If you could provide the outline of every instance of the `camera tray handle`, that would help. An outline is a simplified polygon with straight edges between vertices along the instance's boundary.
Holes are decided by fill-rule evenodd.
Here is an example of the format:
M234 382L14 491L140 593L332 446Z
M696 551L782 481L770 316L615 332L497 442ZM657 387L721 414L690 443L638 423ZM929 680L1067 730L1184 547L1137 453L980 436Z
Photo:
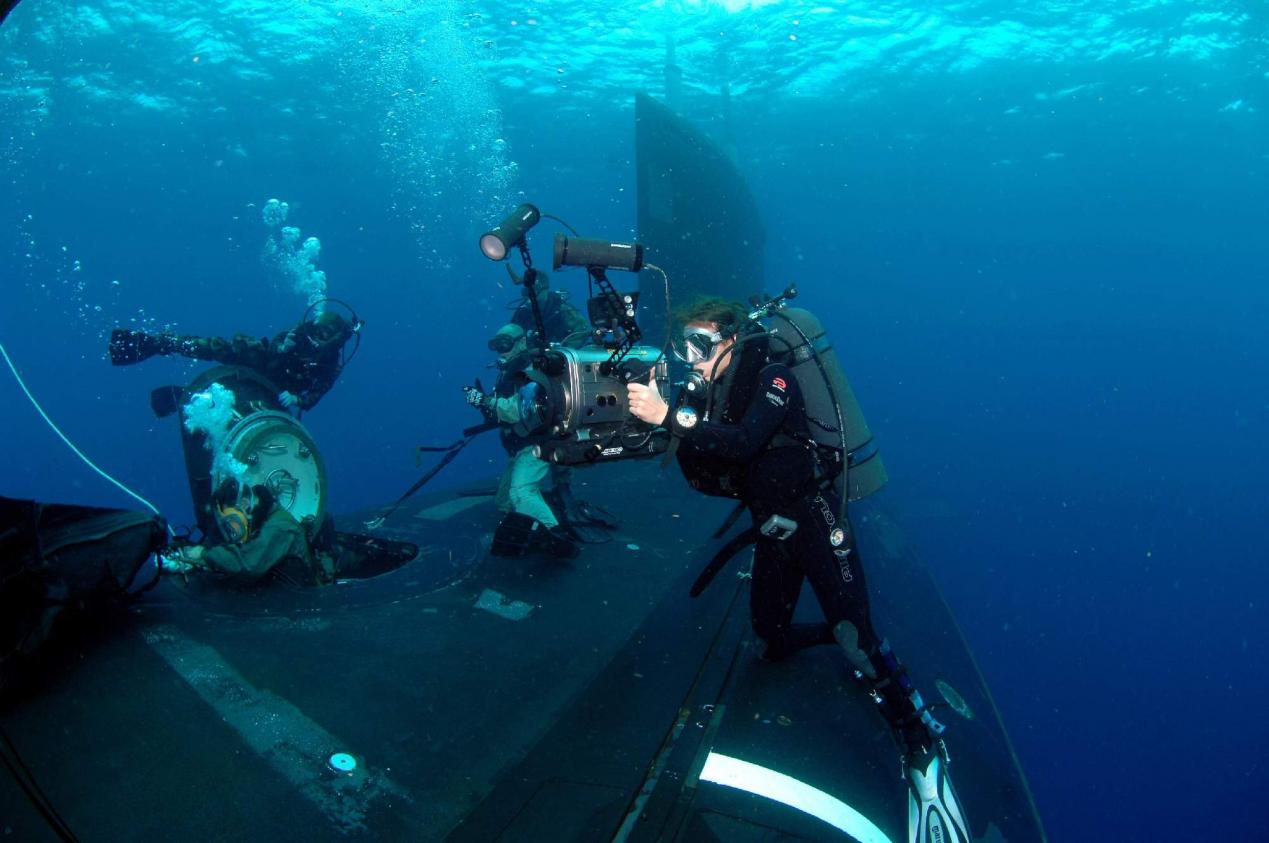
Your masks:
M609 314L610 324L621 331L621 338L611 346L612 353L607 361L602 365L604 371L611 373L643 336L636 322L633 296L624 296L617 292L607 277L605 268L601 266L591 266L586 269L592 281L598 288L600 294L594 298L602 300ZM592 318L592 326L599 328L594 323Z

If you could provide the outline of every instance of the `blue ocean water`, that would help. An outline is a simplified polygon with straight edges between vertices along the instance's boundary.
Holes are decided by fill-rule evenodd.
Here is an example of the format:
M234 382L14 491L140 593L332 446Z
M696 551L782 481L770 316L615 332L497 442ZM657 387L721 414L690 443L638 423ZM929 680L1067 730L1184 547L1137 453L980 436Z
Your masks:
M475 248L476 236L518 202L531 200L592 236L634 237L633 92L664 95L667 42L683 76L682 111L733 148L768 221L767 286L794 281L833 333L923 548L991 683L1054 841L1245 838L1245 806L1259 795L1269 731L1259 713L1269 687L1265 585L1269 410L1269 235L1269 15L1242 2L837 3L729 2L568 3L226 3L24 0L0 30L0 265L4 280L0 338L47 410L83 450L179 522L190 512L174 424L153 420L146 399L154 384L185 381L197 367L165 359L115 370L103 353L110 328L137 325L196 334L273 333L301 316L306 296L267 254L263 205L273 197L290 204L288 223L317 238L330 294L351 301L367 323L362 348L337 387L305 421L324 448L338 511L391 500L417 477L413 446L449 443L473 417L458 388L486 372L486 344L516 293ZM134 507L76 460L38 418L5 372L0 374L0 494ZM438 483L499 470L503 454L491 440L474 444ZM554 283L581 298L585 279L560 272Z

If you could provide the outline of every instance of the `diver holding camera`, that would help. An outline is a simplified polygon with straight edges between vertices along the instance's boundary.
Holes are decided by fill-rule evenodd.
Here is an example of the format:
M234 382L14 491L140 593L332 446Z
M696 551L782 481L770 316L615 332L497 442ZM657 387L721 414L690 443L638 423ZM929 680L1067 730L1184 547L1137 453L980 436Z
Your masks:
M535 272L524 236L543 216L532 205L523 205L481 239L481 250L494 261L518 248L525 265L525 287L538 328L538 342L518 379L513 402L518 431L539 438L533 453L544 462L571 465L662 455L676 458L691 487L704 494L735 499L739 505L719 535L746 509L753 523L724 545L698 578L691 592L696 597L739 550L755 544L750 593L751 621L766 660L779 661L808 646L836 643L892 730L898 743L909 796L909 835L911 843L969 843L968 824L948 774L943 730L890 646L873 628L865 576L846 504L876 492L887 480L879 452L822 325L811 312L787 305L798 294L793 286L771 300L755 299L750 308L720 299L703 299L685 310L675 355L690 367L673 408L660 386L667 381L668 365L663 350L636 345L642 336L635 319L638 295L618 293L606 277L609 269L637 272L645 266L641 245L555 236L553 267L585 266L592 291L587 310L593 329L591 344L573 349L547 343L533 283ZM826 622L794 625L793 616L803 583L809 581Z
M611 514L572 498L568 467L662 452L669 435L631 419L625 403L625 383L666 370L661 350L635 345L641 336L635 317L637 294L619 294L606 277L609 268L637 272L642 266L641 246L556 235L553 267L585 266L593 295L588 302L588 325L570 304L562 308L558 292L549 292L546 274L534 267L525 236L543 214L526 203L481 239L481 251L489 258L500 261L517 248L525 267L521 275L507 267L509 276L523 288L526 302L489 344L499 355L497 383L488 395L479 385L464 387L465 399L497 425L512 461L499 484L496 503L505 516L494 533L492 553L511 557L538 550L563 559L578 555L577 541L595 542L608 540L603 531L617 526ZM526 314L532 321L527 330L523 324ZM543 489L549 478L552 488L548 494Z
M750 544L755 544L750 591L751 625L764 646L763 658L776 662L805 647L837 642L858 681L863 684L899 740L909 796L909 836L912 843L969 843L968 824L948 775L943 730L887 642L873 629L865 576L845 503L868 495L885 482L885 474L863 418L819 322L808 311L785 308L796 292L793 288L751 310L720 299L702 300L686 310L677 355L692 368L678 402L672 410L655 383L627 385L630 413L645 423L666 427L675 438L671 448L689 485L704 494L734 498L750 513L753 524L725 546L704 571L691 592L696 597L732 556ZM827 621L820 624L794 624L792 620L803 582L808 580ZM769 330L758 322L764 316L776 323Z

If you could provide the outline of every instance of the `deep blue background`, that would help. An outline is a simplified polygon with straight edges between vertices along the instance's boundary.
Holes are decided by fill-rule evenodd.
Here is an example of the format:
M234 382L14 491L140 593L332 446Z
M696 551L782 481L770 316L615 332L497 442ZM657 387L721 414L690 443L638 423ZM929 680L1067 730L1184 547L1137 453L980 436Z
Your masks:
M833 332L922 547L982 662L1054 840L1232 839L1259 793L1269 729L1259 715L1269 684L1264 586L1268 409L1269 134L1263 112L1220 107L1264 95L1264 77L1220 66L1105 61L1088 67L1029 65L956 75L856 80L883 90L877 99L739 101L738 150L769 223L768 287L794 281ZM272 332L300 317L302 302L265 272L259 206L274 195L292 203L291 223L320 237L332 294L351 300L367 323L362 350L338 386L306 421L325 450L339 511L390 500L417 477L412 446L447 442L475 419L457 391L486 365L485 345L511 297L502 270L477 254L474 239L490 220L456 218L434 226L423 244L391 205L401 186L378 154L374 104L349 101L275 125L257 104L315 81L317 68L246 90L220 89L218 114L65 113L60 99L34 136L10 142L1 212L7 230L0 336L47 410L88 454L181 522L189 513L174 422L152 420L145 400L152 385L186 379L192 368L169 360L113 370L104 359L104 332L139 310L190 333ZM622 100L566 111L504 93L503 123L523 196L595 236L630 237L634 224L632 101ZM6 374L0 381L0 494L128 507L133 503L85 470L37 419ZM491 440L476 443L437 483L497 471L503 457ZM717 128L718 100L696 94L686 108ZM1082 93L1040 100L1034 94L1097 82ZM583 278L560 274L555 283L582 296ZM545 261L548 230L534 242Z

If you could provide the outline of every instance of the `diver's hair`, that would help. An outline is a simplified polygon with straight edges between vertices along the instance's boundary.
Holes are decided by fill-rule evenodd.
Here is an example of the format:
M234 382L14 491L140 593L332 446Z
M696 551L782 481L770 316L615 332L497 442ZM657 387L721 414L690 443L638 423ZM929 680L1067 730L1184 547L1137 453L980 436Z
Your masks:
M680 330L689 322L707 322L716 324L724 337L734 336L743 328L748 319L748 310L740 303L717 297L702 297L676 310L673 317L676 331Z
M260 529L276 507L276 497L267 486L261 484L252 486L252 491L255 498L255 504L251 513L250 535L258 535Z
M237 507L239 503L240 489L238 481L231 477L223 480L217 489L213 494L212 499L215 504L221 509L226 509L232 507Z

